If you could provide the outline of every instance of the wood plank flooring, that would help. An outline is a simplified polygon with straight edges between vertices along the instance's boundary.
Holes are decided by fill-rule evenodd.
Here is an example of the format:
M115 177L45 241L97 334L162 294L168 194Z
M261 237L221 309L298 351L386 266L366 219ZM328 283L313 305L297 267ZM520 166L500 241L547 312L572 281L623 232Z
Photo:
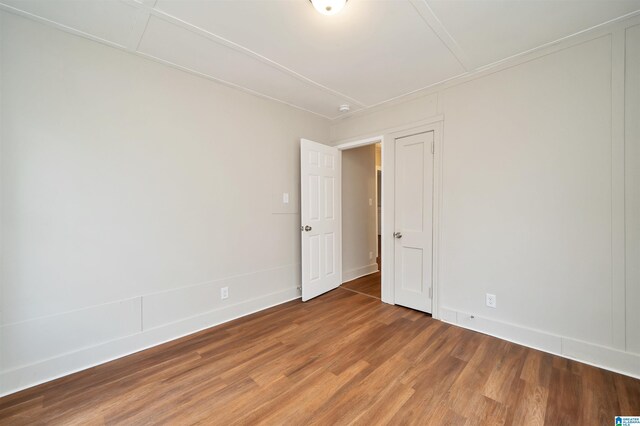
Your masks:
M376 259L378 267L378 272L361 277L342 284L340 287L379 299L381 299L381 256L379 255ZM378 234L378 253L381 254L381 238Z
M346 289L353 291L379 299L381 299L381 275L380 271L367 275L345 283L340 286Z
M523 425L611 425L615 415L640 415L640 381L436 321L416 311L384 304L373 298L339 288L307 303L293 301L205 331L0 399L0 424L238 424L320 424Z

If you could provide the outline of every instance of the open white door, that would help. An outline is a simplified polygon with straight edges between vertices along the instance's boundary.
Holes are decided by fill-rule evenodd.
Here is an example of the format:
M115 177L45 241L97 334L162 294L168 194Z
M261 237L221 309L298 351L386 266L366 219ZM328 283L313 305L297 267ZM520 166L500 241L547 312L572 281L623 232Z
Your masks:
M341 152L337 149L301 138L301 228L302 290L302 300L306 301L321 294L338 287L341 283L342 270L341 221Z
M428 313L432 313L432 261L433 243L432 239L433 217L433 154L434 132L427 132L395 139L395 284L395 303Z

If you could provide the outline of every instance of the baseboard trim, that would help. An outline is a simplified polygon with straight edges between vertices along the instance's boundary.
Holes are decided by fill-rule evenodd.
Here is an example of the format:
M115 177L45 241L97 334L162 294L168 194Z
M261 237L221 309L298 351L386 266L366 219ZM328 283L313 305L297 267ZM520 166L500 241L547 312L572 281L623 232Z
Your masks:
M342 284L353 280L379 271L377 263L372 264L361 267L349 270L350 271L343 271L342 278Z
M300 298L297 288L291 288L262 296L229 306L198 314L191 317L145 330L138 333L77 350L31 364L0 372L0 397L10 394L118 359L204 330L265 309Z
M471 330L476 331L518 344L593 366L635 378L640 379L640 354L635 354L596 344L582 341L513 324L482 317L472 314L457 311L447 308L440 308L441 321Z
M300 298L297 289L293 288L272 293L223 308L217 309L110 341L64 354L42 361L0 373L0 397L81 371L172 341L262 310ZM441 321L566 358L625 375L640 379L640 355L548 333L445 308L441 308Z

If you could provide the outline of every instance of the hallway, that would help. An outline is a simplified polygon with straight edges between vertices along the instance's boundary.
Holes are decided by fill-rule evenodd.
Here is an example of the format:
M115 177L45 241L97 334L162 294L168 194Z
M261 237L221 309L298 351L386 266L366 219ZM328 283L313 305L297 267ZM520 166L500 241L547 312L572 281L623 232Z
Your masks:
M348 290L361 294L379 299L381 299L381 272L379 271L372 274L367 275L345 283L341 287Z
M378 234L378 251L379 255L376 259L378 266L378 272L363 276L342 284L341 287L348 290L368 296L381 299L381 238Z

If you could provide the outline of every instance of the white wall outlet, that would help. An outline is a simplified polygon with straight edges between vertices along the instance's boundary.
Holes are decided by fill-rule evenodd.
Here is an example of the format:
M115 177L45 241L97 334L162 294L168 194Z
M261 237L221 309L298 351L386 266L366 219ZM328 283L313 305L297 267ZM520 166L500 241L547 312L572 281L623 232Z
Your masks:
M369 206L372 206L373 205L373 201L372 198L369 198Z
M487 293L486 296L486 304L488 307L495 308L497 307L497 300L496 295L491 294Z
M220 296L223 300L228 298L229 296L229 291L228 287L222 287L220 290Z
M289 193L283 193L282 197L282 201L284 204L288 204L289 202Z
M369 252L369 258L370 260L373 259L373 252Z

